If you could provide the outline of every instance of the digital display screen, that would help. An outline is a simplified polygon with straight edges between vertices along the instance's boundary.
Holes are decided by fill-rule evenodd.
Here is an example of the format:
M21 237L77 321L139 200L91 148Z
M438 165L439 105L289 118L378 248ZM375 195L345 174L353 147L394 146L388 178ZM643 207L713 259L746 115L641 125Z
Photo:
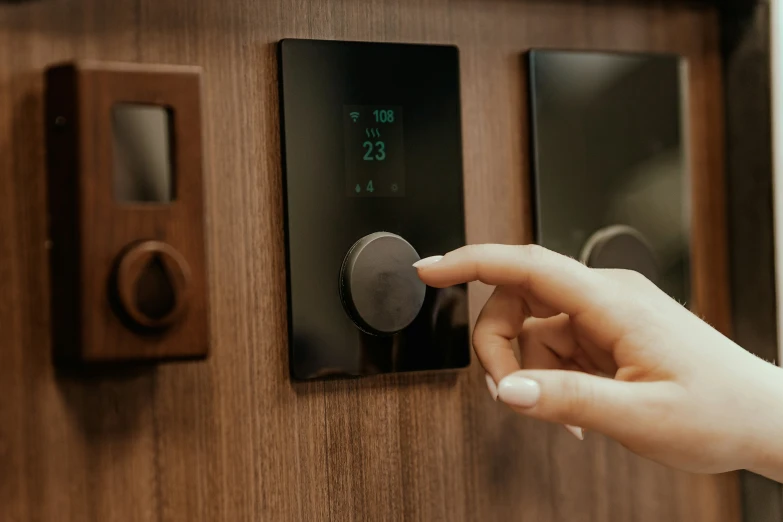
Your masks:
M346 171L346 195L353 197L400 197L405 195L405 176L403 115L402 106L365 105L346 105L343 110Z

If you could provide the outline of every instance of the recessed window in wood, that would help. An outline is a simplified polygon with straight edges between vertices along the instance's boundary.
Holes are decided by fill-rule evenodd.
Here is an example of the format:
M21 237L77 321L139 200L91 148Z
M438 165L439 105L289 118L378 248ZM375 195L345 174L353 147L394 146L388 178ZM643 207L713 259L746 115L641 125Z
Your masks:
M175 199L171 147L171 112L164 107L140 104L123 103L112 106L113 175L114 198L120 203L168 203Z

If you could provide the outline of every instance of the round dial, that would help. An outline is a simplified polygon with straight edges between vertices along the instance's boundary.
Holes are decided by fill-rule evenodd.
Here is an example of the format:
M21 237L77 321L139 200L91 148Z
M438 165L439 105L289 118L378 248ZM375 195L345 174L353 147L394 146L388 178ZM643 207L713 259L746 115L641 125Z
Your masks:
M190 280L190 268L180 253L168 244L158 241L143 241L128 248L120 257L116 272L115 291L122 309L137 327L156 329L168 327L179 321L186 311L188 303Z
M634 228L623 225L614 225L600 230L593 234L582 249L581 262L592 268L615 268L635 270L654 282L658 284L660 270L653 250L642 234Z
M418 253L404 238L391 233L379 232L368 235L357 241L347 253L342 266L340 278L340 293L344 308L356 325L365 332L376 335L391 335L406 328L417 316L423 304L426 292L426 285L419 279L416 269L411 265L420 259Z

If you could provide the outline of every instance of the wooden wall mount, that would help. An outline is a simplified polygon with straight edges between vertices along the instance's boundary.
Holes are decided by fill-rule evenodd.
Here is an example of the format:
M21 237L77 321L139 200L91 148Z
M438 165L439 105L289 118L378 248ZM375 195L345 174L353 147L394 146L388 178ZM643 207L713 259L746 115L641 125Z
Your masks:
M201 71L198 67L81 62L51 66L46 73L46 119L51 289L54 358L57 363L101 363L205 358L209 351L207 275L203 214L204 210L201 121ZM118 103L165 107L170 117L170 152L173 174L174 197L167 203L130 203L114 200L113 169L112 108ZM143 277L147 266L159 269L157 282ZM154 286L158 283L169 286L156 293Z

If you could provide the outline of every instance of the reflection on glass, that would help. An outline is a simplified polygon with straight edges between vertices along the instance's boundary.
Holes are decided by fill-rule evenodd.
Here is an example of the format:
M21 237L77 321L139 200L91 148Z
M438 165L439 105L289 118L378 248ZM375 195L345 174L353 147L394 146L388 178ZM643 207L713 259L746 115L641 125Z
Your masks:
M170 112L165 108L156 106L136 104L116 104L112 110L112 133L114 157L114 196L117 201L127 203L167 203L173 200L173 186L171 158L170 127Z

